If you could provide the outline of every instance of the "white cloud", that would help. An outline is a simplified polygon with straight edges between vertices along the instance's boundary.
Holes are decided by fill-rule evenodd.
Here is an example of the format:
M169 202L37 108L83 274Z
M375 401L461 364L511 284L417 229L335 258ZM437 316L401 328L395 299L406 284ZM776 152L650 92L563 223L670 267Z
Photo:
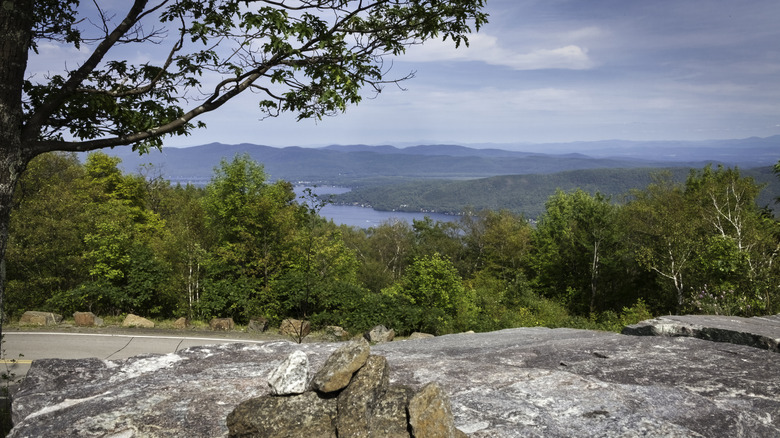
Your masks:
M517 70L566 69L575 70L583 70L592 68L595 63L590 59L587 49L573 44L551 48L539 48L524 52L519 50L509 49L501 45L497 37L485 34L476 34L469 38L469 47L460 46L457 50L452 42L428 41L424 45L411 47L403 57L403 61L418 62L468 61L484 62L491 65L504 66Z

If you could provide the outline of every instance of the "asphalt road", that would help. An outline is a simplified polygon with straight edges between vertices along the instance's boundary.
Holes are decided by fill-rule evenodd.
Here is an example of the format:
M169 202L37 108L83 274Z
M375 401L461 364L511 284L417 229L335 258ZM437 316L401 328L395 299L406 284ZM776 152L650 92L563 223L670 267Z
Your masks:
M13 381L17 382L25 376L33 360L49 358L74 359L95 357L103 359L122 359L146 353L154 353L163 354L175 352L181 349L196 346L226 343L252 343L267 342L268 338L263 340L234 338L217 336L209 337L207 333L202 336L168 334L98 333L72 333L50 332L18 332L10 331L4 333L5 341L3 345L4 351L3 358L0 362L0 372L7 372L13 374Z

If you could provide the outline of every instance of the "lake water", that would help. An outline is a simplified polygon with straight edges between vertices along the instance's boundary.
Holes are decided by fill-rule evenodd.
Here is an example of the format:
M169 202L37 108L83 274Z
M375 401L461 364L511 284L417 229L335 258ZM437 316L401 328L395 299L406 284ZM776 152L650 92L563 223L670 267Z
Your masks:
M433 213L379 211L369 208L353 206L345 206L329 204L323 207L320 213L321 216L334 222L339 225L344 225L362 228L369 228L378 226L385 222L397 220L406 222L411 224L413 220L421 220L428 216L435 221L457 221L460 219L456 216ZM346 193L351 189L340 187L334 187L326 186L312 188L313 192L320 196L324 195ZM296 186L295 191L300 197L303 193L305 186Z

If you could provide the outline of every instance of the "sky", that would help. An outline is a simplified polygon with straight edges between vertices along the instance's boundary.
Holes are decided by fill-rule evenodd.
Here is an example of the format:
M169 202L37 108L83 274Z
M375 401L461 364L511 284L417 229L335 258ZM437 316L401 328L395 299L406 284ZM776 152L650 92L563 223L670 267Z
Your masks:
M403 90L389 85L377 98L364 100L336 117L298 122L290 115L260 121L256 95L249 94L202 118L208 126L190 136L166 139L166 146L182 147L218 142L230 144L251 143L275 146L318 146L332 144L386 144L399 145L443 143L468 145L544 143L607 140L697 140L765 137L780 134L780 3L776 0L587 0L487 0L488 24L470 38L470 47L455 49L452 43L433 41L411 49L404 55L392 60L391 76L401 77L413 71L416 78L403 83ZM61 54L42 60L51 65Z

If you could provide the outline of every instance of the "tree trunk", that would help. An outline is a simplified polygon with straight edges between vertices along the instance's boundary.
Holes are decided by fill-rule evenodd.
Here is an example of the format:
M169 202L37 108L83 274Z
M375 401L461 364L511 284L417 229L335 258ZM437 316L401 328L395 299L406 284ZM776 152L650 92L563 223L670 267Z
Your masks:
M597 284L599 273L600 262L599 255L599 241L594 242L592 263L591 266L591 280L590 284L591 288L590 305L590 315L594 314L596 305Z
M32 22L33 0L4 0L0 8L0 83L0 339L2 339L2 326L4 317L5 279L5 256L8 240L9 220L16 183L33 154L23 144L21 134L23 124L22 89L32 35Z

